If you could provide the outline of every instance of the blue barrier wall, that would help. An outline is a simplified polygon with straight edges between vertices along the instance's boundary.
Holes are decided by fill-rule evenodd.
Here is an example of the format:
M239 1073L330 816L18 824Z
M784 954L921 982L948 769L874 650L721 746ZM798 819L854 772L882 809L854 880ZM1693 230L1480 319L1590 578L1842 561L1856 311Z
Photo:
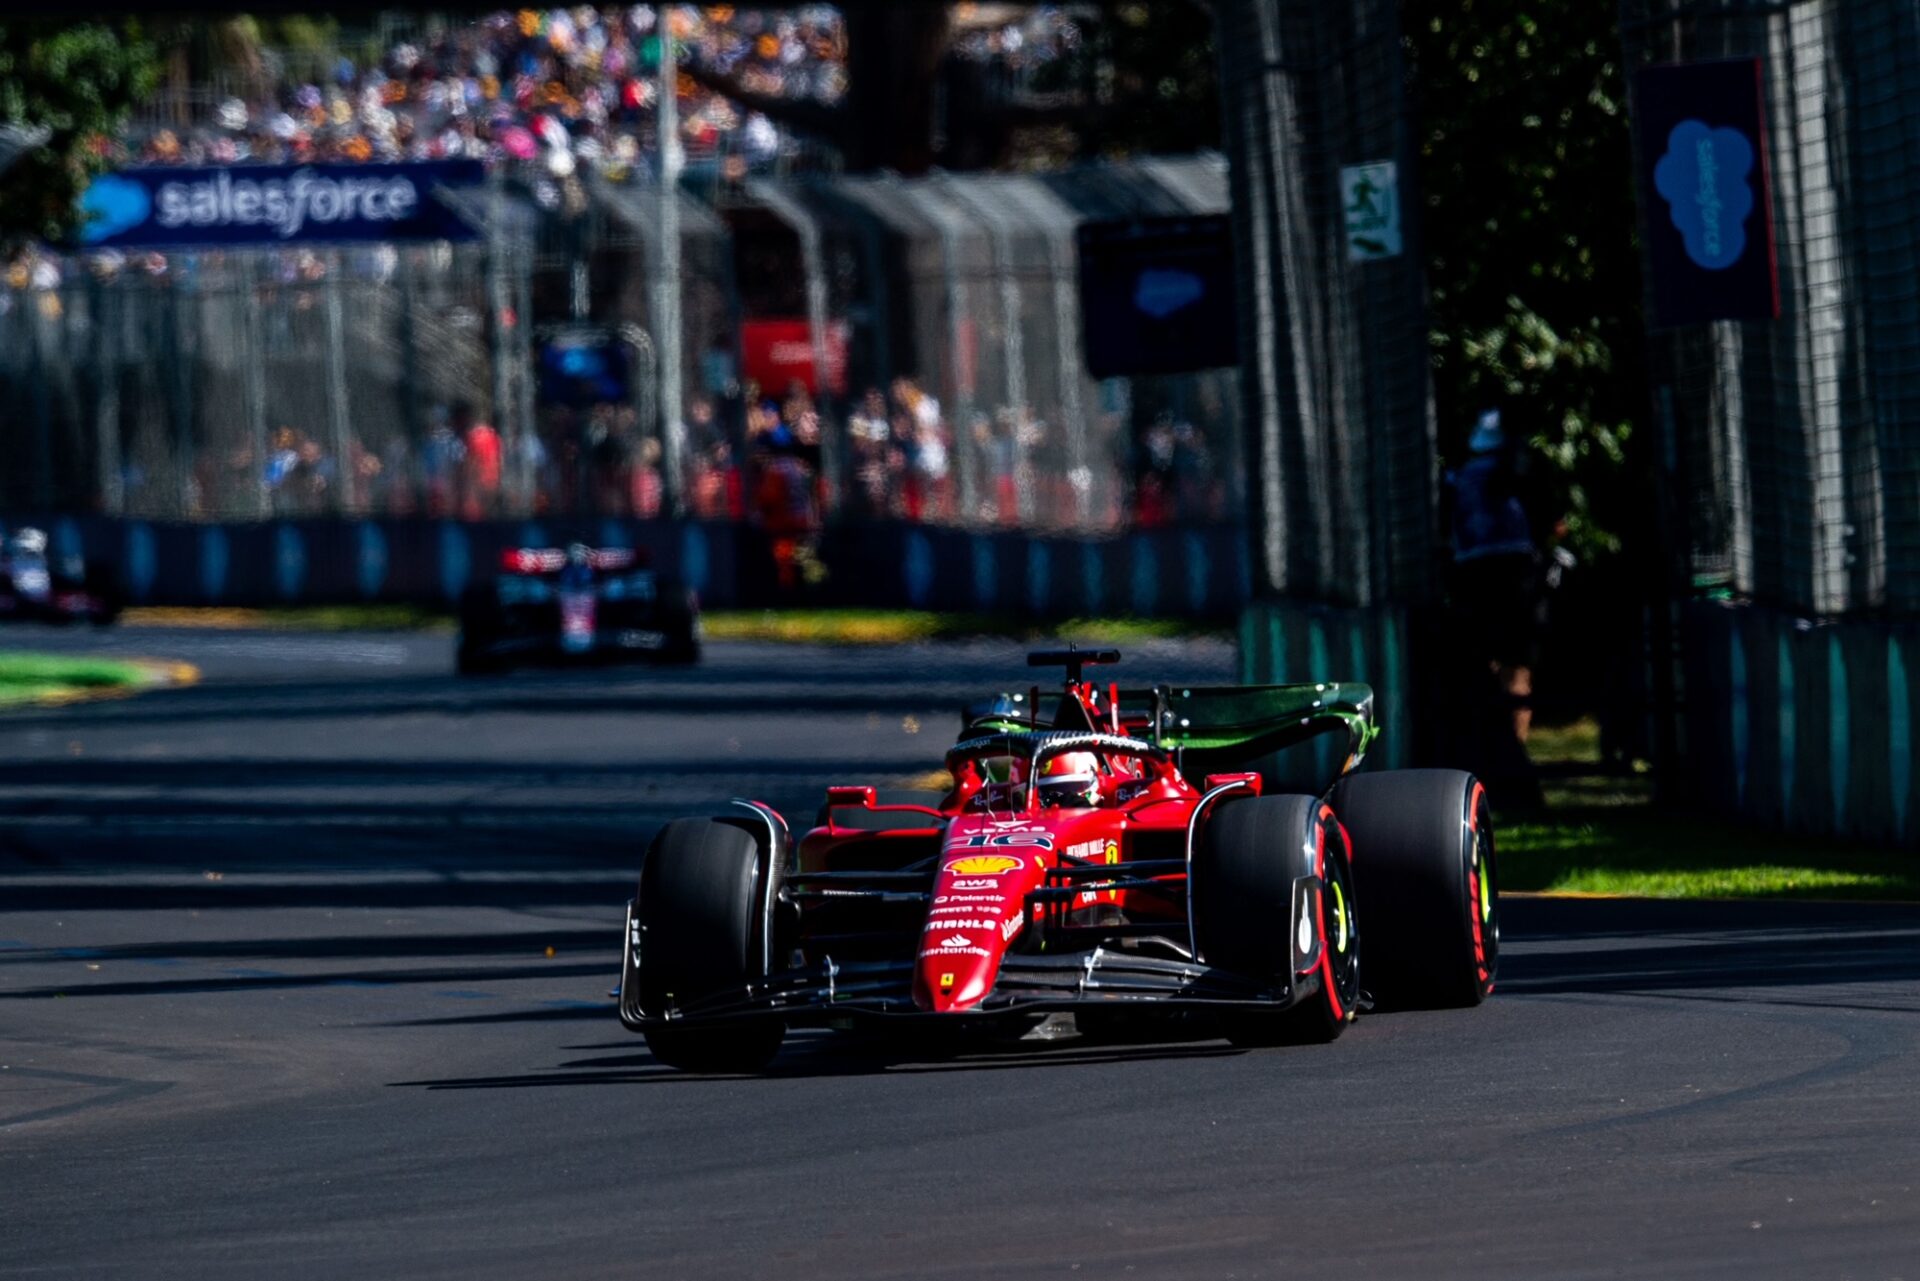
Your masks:
M144 522L92 516L0 520L0 526L31 523L48 529L55 552L75 551L114 567L133 604L254 606L364 602L451 603L472 582L492 574L504 549L578 541L641 549L655 567L692 585L709 607L771 607L794 604L912 608L1058 619L1097 614L1233 620L1247 597L1243 532L1235 525L1144 531L1104 540L1054 538L1018 533L988 533L891 523L834 527L821 538L819 552L829 576L799 596L778 589L766 535L748 525L607 519L473 522L320 519L218 524Z
M1817 622L1760 607L1701 603L1690 605L1684 616L1686 761L1690 779L1701 797L1720 811L1795 831L1829 833L1911 847L1915 844L1914 686L1908 663L1920 658L1920 625L1873 621Z

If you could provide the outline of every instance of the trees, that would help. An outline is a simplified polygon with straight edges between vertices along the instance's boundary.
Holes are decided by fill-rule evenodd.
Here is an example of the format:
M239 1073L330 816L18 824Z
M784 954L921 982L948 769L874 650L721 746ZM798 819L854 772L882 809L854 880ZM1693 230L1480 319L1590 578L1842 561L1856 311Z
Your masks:
M1554 467L1576 549L1591 554L1612 549L1634 518L1627 462L1635 422L1646 412L1640 277L1626 93L1615 7L1555 0L1409 0L1405 10L1409 63L1415 86L1435 390L1444 452L1460 451L1477 409L1497 403Z
M47 142L24 153L0 180L0 248L31 238L59 241L74 229L78 197L91 177L106 165L101 142L123 123L132 107L154 88L158 67L155 50L132 21L44 22L0 21L0 123L46 128Z

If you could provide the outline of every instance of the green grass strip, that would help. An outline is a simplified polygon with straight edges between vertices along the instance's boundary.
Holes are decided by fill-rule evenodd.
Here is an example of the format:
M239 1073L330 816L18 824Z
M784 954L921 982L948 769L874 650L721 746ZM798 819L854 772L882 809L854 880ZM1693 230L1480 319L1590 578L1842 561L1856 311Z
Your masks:
M1608 775L1598 772L1597 733L1590 721L1535 735L1530 747L1542 765L1590 764L1596 772L1548 779L1545 810L1500 815L1496 804L1500 883L1503 890L1694 899L1739 898L1920 900L1920 858L1847 841L1764 830L1705 814L1653 807L1651 780L1646 774Z
M1045 624L1020 617L907 610L839 608L782 610L711 610L702 615L707 637L713 640L855 645L899 644L933 640L996 637L1024 640L1071 638L1085 645L1204 635L1230 636L1228 627L1174 620L1092 618ZM399 604L263 607L142 607L127 610L123 620L131 625L242 630L372 631L452 631L458 624L446 610Z
M1185 621L1126 618L1087 618L1048 623L1008 616L851 608L810 610L722 610L705 612L703 622L708 639L827 644L899 644L933 640L993 637L1027 640L1070 638L1086 645L1205 635L1228 635L1228 629Z
M237 607L137 607L126 610L121 620L129 625L230 630L349 632L366 631L452 631L456 622L448 610L405 604L354 604L259 608Z
M136 664L89 658L71 658L55 655L0 651L0 706L45 702L73 696L83 692L141 685L149 680L148 672Z

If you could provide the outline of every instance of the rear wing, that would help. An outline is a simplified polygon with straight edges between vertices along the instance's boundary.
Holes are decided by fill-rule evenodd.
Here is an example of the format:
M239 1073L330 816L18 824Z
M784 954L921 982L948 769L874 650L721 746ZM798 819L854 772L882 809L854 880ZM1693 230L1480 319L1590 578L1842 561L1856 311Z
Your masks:
M501 568L506 573L527 575L556 573L567 564L568 552L562 548L534 548L520 547L503 550L501 557ZM586 551L586 563L596 571L605 572L620 571L634 566L642 560L636 550L624 548L593 548Z
M1268 780L1268 790L1324 790L1334 779L1358 767L1378 732L1373 715L1373 690L1357 681L1255 686L1170 686L1116 691L1122 731L1175 753L1183 775L1192 780L1211 774L1255 770ZM1077 711L1067 699L1036 691L1004 695L970 704L963 714L963 733L1081 727L1059 724L1064 712L1070 721ZM1316 741L1311 783L1290 760L1284 767L1276 758L1283 752ZM1329 745L1341 748L1339 761L1330 760Z

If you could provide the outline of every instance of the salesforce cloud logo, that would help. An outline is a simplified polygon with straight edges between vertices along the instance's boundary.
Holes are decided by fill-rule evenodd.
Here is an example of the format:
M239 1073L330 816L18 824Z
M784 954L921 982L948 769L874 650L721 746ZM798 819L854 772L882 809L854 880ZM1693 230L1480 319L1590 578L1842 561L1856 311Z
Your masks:
M1157 319L1163 319L1199 300L1205 291L1201 279L1189 272L1171 269L1147 269L1137 279L1134 301L1138 310Z
M1754 150L1744 134L1729 128L1710 128L1699 120L1685 120L1671 131L1667 150L1654 167L1655 187L1669 205L1671 221L1682 235L1687 255L1699 266L1717 271L1738 262L1747 244L1744 223L1753 209L1753 194L1747 178L1754 165Z
M109 175L96 178L81 197L81 208L86 220L81 237L84 243L94 243L128 231L146 221L151 210L151 201L145 186L138 181Z

